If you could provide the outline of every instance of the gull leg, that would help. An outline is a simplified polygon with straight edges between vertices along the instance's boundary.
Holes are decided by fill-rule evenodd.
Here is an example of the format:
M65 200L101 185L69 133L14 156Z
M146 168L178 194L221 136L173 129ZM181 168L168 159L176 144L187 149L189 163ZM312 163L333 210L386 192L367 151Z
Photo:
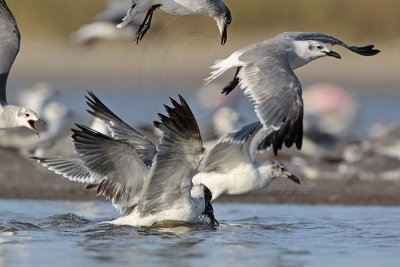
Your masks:
M158 5L153 5L148 11L143 22L140 26L136 34L136 37L135 40L137 44L144 36L150 27L153 14L154 11L162 5L160 4L156 4Z
M239 83L239 79L238 75L241 68L242 67L238 67L234 77L232 81L229 84L224 87L221 93L222 94L228 95Z

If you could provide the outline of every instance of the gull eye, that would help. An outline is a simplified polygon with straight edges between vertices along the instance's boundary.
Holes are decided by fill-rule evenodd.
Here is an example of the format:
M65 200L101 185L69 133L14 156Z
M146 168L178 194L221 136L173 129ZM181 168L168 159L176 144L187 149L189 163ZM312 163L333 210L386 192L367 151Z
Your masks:
M286 170L285 169L282 165L280 168L280 169L282 172Z
M30 115L27 113L25 113L25 117L28 118Z
M323 49L323 46L319 45L317 47L318 51L319 50Z

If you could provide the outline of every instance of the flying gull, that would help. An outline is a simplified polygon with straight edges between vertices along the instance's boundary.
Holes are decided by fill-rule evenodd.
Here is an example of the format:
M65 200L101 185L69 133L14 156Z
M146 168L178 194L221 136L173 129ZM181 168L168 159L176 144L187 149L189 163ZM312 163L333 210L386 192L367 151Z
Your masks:
M25 107L7 104L6 87L9 73L20 47L20 34L15 20L9 8L4 0L0 0L0 129L22 127L26 127L39 134L35 126L35 122L39 120L35 112Z
M301 150L303 133L303 109L302 88L297 76L292 71L316 59L327 56L342 58L339 54L329 49L326 45L340 45L351 51L363 56L373 56L380 52L371 45L360 47L348 45L336 38L325 34L308 32L286 32L266 41L243 48L233 53L226 59L218 61L210 68L214 69L204 83L208 84L229 69L236 68L236 72L233 79L221 92L227 95L238 85L253 102L256 113L263 126L265 136L271 139L271 142L275 155L284 143L288 148L295 144L297 148Z
M290 172L284 164L276 160L268 160L258 164L255 159L256 154L259 143L264 140L264 135L259 133L262 129L262 125L257 122L245 126L240 130L228 134L224 137L209 151L208 151L199 168L200 172L195 175L193 179L193 184L205 184L211 191L213 200L222 194L235 195L263 190L270 185L272 181L278 178L287 178L300 185L300 181L295 175ZM241 134L250 137L242 144L232 143L232 138Z
M117 225L150 226L167 221L195 223L202 214L206 214L215 220L213 216L211 202L211 192L203 185L192 185L192 179L200 162L204 155L202 141L197 123L189 107L180 95L180 104L171 98L172 107L165 106L168 115L159 114L160 121L153 122L155 126L163 132L150 168L146 159L146 153L138 153L135 147L139 144L134 140L138 137L136 131L118 122L113 126L121 132L126 131L125 137L121 138L109 137L82 125L77 125L79 129L74 131L72 136L78 157L66 159L51 159L35 158L41 163L53 171L71 180L88 184L89 188L97 188L97 193L111 200L113 204L124 216L110 222Z
M122 28L130 23L136 15L147 12L144 20L136 34L136 42L138 43L144 36L150 27L153 13L156 9L160 9L165 12L176 15L206 15L212 17L216 22L221 35L221 45L225 44L227 39L227 29L232 20L231 14L229 9L222 0L203 0L197 1L165 0L150 1L146 0L132 0L131 5L121 23L116 27Z

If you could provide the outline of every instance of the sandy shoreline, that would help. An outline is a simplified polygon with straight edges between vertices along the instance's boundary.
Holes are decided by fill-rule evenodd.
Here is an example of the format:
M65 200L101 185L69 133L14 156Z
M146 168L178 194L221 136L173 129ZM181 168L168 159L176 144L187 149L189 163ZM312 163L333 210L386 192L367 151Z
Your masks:
M376 181L364 181L356 179L352 180L337 180L327 179L309 180L303 178L300 187L288 180L280 180L276 181L266 190L262 192L241 196L223 196L217 200L221 202L266 203L316 204L370 205L400 205L400 182ZM0 190L0 198L7 199L31 199L64 200L103 200L103 197L97 197L93 191L84 190L84 185L82 184L71 182L66 179L54 174L30 159L18 156L12 151L4 150L0 150L0 181L1 185Z

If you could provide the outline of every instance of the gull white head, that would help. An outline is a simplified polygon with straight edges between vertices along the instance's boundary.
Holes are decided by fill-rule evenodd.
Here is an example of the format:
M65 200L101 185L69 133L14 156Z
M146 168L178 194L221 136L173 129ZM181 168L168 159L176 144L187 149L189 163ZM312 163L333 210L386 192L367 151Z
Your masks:
M269 160L271 161L264 162L263 166L260 168L262 169L261 173L270 177L272 181L278 178L285 178L289 179L298 184L300 184L300 182L299 178L290 172L286 166L282 163L278 161L274 160Z
M323 57L328 56L334 57L339 59L342 57L338 53L331 50L323 43L318 41L312 40L308 40L304 41L292 41L293 47L293 53L289 57L290 64L293 69L300 67L308 63L313 60Z
M16 117L15 119L16 127L26 127L30 129L36 133L38 136L39 134L39 133L37 129L36 130L35 122L39 121L37 114L33 111L27 108L23 107L19 107L15 115Z

